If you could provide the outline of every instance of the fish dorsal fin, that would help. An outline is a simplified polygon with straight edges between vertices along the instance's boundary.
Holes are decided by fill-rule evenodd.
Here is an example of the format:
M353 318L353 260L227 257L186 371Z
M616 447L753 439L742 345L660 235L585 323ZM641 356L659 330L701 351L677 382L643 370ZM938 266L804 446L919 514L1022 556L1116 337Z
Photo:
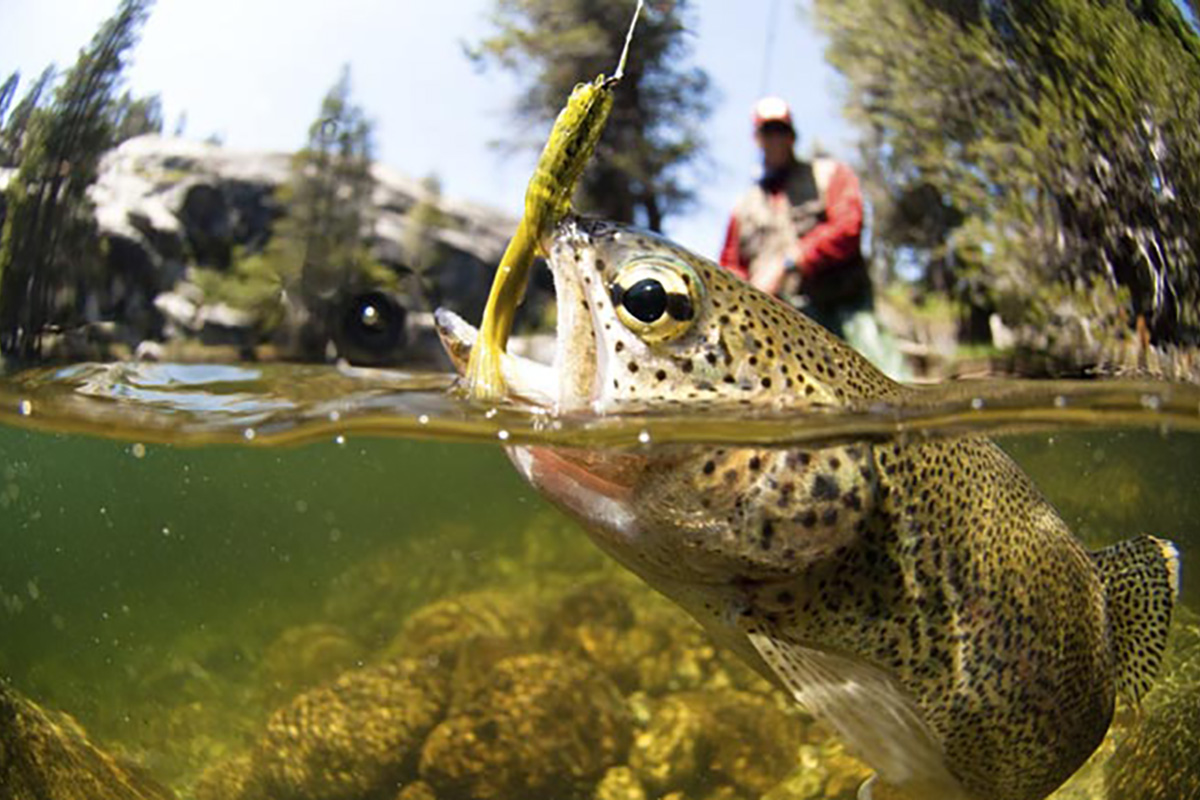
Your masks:
M1091 554L1099 572L1104 589L1111 643L1115 654L1118 691L1137 704L1149 689L1161 665L1175 601L1179 587L1179 553L1171 542L1146 535L1139 535Z
M965 800L967 795L945 765L942 750L912 697L884 672L857 660L804 646L760 620L745 619L743 629L757 653L801 706L830 725L851 749L880 774L867 790L867 797L908 798L926 800Z

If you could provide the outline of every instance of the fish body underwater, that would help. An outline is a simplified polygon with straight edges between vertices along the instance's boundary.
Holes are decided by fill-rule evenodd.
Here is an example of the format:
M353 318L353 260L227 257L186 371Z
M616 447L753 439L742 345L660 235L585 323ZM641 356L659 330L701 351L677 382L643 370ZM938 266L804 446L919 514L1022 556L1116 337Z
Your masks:
M836 731L877 773L860 794L878 800L1036 800L1047 796L1086 760L1105 736L1119 693L1134 701L1148 689L1163 652L1178 580L1177 556L1170 542L1143 535L1089 554L1017 465L986 437L782 449L665 444L632 451L515 446L508 449L514 465L535 488L580 521L600 547L691 613L710 633ZM807 409L908 401L926 390L897 384L804 315L663 238L612 223L569 218L546 245L557 294L558 348L551 368L505 356L503 368L512 395L561 413L726 407L803 414ZM451 313L438 311L439 333L457 367L464 368L476 331Z

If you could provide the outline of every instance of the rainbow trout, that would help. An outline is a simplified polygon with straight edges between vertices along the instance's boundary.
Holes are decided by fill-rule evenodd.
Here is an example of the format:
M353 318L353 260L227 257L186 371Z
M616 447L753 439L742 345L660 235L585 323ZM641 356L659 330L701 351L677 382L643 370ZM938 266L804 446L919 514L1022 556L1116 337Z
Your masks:
M967 437L936 441L783 449L662 445L632 452L519 446L508 449L516 468L536 489L576 518L602 548L697 618L714 636L837 732L876 772L859 796L919 800L1039 800L1065 781L1099 745L1111 721L1118 692L1136 703L1160 664L1177 588L1178 558L1171 543L1144 535L1089 554L1020 469L988 438ZM921 391L892 382L847 346L801 314L711 263L651 234L609 223L571 218L545 244L556 285L558 330L555 363L548 367L505 356L501 367L511 395L556 411L610 413L630 409L728 405L786 411L900 400ZM452 313L437 313L443 341L460 371L468 359L476 331Z

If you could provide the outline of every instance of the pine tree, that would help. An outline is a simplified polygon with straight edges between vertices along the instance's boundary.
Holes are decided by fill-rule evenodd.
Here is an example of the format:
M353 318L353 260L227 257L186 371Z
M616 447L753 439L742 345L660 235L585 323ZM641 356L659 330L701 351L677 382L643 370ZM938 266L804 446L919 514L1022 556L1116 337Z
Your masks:
M395 285L395 276L370 255L369 240L373 223L373 195L376 183L371 171L373 154L372 124L351 97L350 71L347 66L323 99L319 115L309 128L307 146L293 157L291 180L277 194L286 213L275 225L265 252L244 258L236 264L232 279L243 284L245 302L273 327L281 316L269 309L281 296L288 298L292 307L296 340L285 347L294 355L306 359L322 359L338 325L338 314L348 297L367 288Z
M20 76L19 71L15 71L9 77L0 87L0 130L3 130L6 115L9 107L18 87Z
M112 107L128 54L148 14L152 0L122 0L116 13L102 24L89 46L82 51L48 107L33 110L21 144L18 173L7 191L8 211L0 247L0 346L5 354L23 361L39 358L44 327L53 321L57 307L70 305L70 299L99 269L101 255L92 206L85 193L96 177L101 156L113 141Z
M898 258L918 263L965 298L1000 310L1011 321L1046 325L1064 314L1121 330L1140 315L1160 341L1200 336L1200 73L1200 39L1171 0L1108 2L1097 0L815 0L817 15L830 37L827 57L848 78L848 114L862 129L864 176L876 210L876 239Z
M0 122L0 167L16 167L21 147L30 119L54 81L55 75L55 66L49 65L44 70L8 116ZM17 85L12 79L20 77L16 73L8 81L13 83L14 93Z
M685 65L691 52L684 35L689 25L689 1L681 0L667 4L648 4L638 25L623 82L616 91L614 107L590 168L585 172L576 201L581 210L661 231L664 219L685 209L695 196L688 182L705 146L702 126L711 109L711 90L708 76L702 69ZM470 51L477 62L496 64L517 73L526 83L513 115L524 128L538 132L529 139L540 150L551 123L578 82L613 72L636 3L632 0L497 0L492 19L497 32Z
M146 134L162 134L164 127L161 99L158 95L136 98L126 90L116 102L111 112L113 121L112 147L129 139Z

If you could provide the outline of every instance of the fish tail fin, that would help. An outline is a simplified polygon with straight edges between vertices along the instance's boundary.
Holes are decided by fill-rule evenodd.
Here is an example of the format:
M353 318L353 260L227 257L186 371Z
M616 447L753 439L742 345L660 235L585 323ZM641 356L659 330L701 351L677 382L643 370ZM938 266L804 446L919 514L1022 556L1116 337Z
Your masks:
M1161 665L1174 606L1179 591L1180 563L1178 548L1169 541L1146 535L1139 535L1091 554L1104 587L1111 640L1116 661L1118 691L1137 705L1149 689Z

